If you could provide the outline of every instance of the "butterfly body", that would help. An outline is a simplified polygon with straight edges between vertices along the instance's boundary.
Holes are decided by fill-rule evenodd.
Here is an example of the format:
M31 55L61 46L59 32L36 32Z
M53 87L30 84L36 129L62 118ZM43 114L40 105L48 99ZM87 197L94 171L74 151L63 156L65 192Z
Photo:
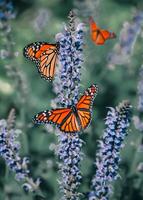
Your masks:
M66 108L60 108L54 109L50 111L48 110L38 113L34 118L34 122L38 124L45 123L43 124L51 123L56 124L62 132L71 133L79 132L84 130L89 124L91 120L92 111L91 110L93 102L98 90L97 86L93 85L87 89L81 97L77 104Z
M97 26L97 25L94 21L92 17L91 16L89 20L90 26L91 38L93 42L97 45L105 45L103 44L107 41L106 40L115 38L116 36L117 35L113 32L109 32L108 30L104 30Z
M81 121L79 116L79 112L76 106L73 105L71 108L72 112L74 115L77 121L79 129L82 131L83 131L83 129ZM86 111L88 112L87 109ZM80 110L81 110L81 109L80 108ZM85 109L84 108L84 110L85 110Z
M59 47L60 47L59 43L55 44L51 44L44 42L34 42L36 43L32 43L26 46L23 51L23 55L27 58L35 63L42 78L46 79L51 81L53 78L55 72L55 68L57 61L57 56L59 51Z

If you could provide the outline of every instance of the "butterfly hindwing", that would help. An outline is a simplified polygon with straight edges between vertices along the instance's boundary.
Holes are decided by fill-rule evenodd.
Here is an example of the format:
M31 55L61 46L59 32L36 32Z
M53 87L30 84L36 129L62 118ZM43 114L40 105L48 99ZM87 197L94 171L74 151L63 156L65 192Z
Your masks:
M105 43L105 39L101 33L102 32L100 32L97 37L96 42L97 45L103 45Z
M89 124L91 120L91 112L90 111L78 110L78 114L80 121L82 129L82 130L86 128Z
M68 118L61 124L60 129L62 131L68 133L72 133L79 132L80 131L80 127L78 123L78 121L75 115L73 115L75 114L71 112Z
M56 65L58 52L59 48L59 44L49 44L45 42L36 42L28 45L24 48L23 55L27 58L34 62L35 63L42 78L46 79L47 80L52 80L55 72L55 67Z

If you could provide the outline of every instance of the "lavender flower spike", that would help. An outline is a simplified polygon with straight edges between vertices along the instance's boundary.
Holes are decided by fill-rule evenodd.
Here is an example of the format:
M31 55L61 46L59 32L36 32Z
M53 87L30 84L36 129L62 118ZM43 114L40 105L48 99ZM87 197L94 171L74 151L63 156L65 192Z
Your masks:
M140 69L139 76L139 80L137 90L138 88L138 110L141 112L143 112L143 64Z
M75 24L75 17L73 12L71 11L69 15L69 26L65 28L64 33L61 33L57 34L56 38L60 44L59 57L60 62L61 64L61 68L59 74L61 74L57 77L57 81L55 81L55 85L54 89L56 94L58 95L57 102L59 102L64 106L66 107L77 103L79 91L80 73L81 66L83 62L82 52L83 50L83 44L84 28L83 24L79 24L76 29Z
M139 75L139 80L137 88L138 92L138 104L137 108L140 114L141 113L143 112L143 64L140 68ZM140 117L138 116L133 116L133 121L136 129L142 132L143 130L143 123Z
M113 52L109 53L108 58L109 66L114 65L112 66L117 65L127 64L130 62L130 58L133 53L134 48L136 41L138 37L141 32L141 28L143 21L143 11L139 11L139 9L134 16L131 23L127 22L124 22L123 27L120 33L119 39L119 43L117 43L114 47Z
M83 27L83 23L76 26L75 21L75 15L72 10L69 15L69 24L65 28L64 33L59 33L56 38L60 45L59 59L61 64L60 72L59 72L54 84L54 89L57 96L56 103L58 102L64 107L72 106L76 104L78 100L79 89L80 77L81 73L80 72L83 61L82 55L83 47L83 38L84 34ZM82 158L81 148L83 143L79 136L79 132L72 135L65 133L58 133L59 144L57 153L59 157L62 162L59 165L61 175L61 179L59 180L60 188L63 193L63 200L79 200L79 194L77 190L80 184L81 180L81 173L79 167L80 162Z
M0 120L0 156L3 157L3 158L11 171L15 172L15 177L17 181L21 181L25 183L23 185L24 189L25 189L29 191L34 191L38 189L39 183L40 183L38 179L37 180L35 183L32 178L29 177L29 173L28 166L29 160L27 157L21 158L19 155L20 144L17 140L18 135L20 134L20 130L15 130L14 128L10 129L11 126L8 126L7 121L5 120Z
M13 5L11 1L1 0L0 3L0 20L2 21L6 21L10 19L14 18L15 14L14 16L13 9L14 11L13 6Z
M78 135L69 137L69 136L65 134L66 135L60 133L59 141L59 145L58 154L61 161L62 159L62 163L59 164L60 170L61 176L62 174L62 178L59 182L60 184L60 188L64 195L63 198L63 200L79 200L79 195L80 195L77 191L78 186L80 185L81 179L81 173L79 169L79 164L82 158L81 148L82 146L83 141L80 139Z
M98 199L103 200L108 200L109 196L112 191L111 185L113 181L117 179L119 176L118 172L120 157L120 151L123 146L123 142L127 133L127 128L129 127L130 121L130 112L131 106L127 101L123 101L116 109L112 108L109 108L107 115L105 124L106 126L103 136L99 143L99 150L96 156L96 163L95 161L96 169L96 173L92 181L92 190L89 194L89 200L94 200Z

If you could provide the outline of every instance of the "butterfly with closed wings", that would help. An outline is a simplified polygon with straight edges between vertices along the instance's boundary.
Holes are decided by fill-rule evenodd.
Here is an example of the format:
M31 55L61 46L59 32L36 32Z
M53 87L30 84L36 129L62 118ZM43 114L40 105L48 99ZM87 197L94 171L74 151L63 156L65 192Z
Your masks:
M113 32L109 32L108 30L104 30L97 26L97 25L94 21L92 17L89 18L90 28L91 38L93 42L97 45L104 45L104 44L106 40L116 38L116 34Z
M50 81L53 79L55 72L55 67L57 62L57 58L59 50L60 45L59 44L59 43L54 44L50 44L45 42L36 42L28 45L24 48L23 53L24 56L29 59L35 63L42 78L43 78Z
M34 117L34 122L37 124L46 124L51 123L56 124L59 129L63 132L68 133L74 133L82 131L88 126L91 120L92 110L93 101L98 91L98 89L97 85L91 85L84 93L80 98L77 104L71 106L67 108L60 108L49 110L51 111L47 110L39 113Z

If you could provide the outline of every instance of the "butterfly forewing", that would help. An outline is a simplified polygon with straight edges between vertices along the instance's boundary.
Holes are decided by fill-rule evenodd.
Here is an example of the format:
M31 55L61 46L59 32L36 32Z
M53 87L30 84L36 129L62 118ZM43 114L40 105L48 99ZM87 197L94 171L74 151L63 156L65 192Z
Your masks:
M90 87L85 91L83 97L82 95L79 101L76 106L77 109L88 109L86 110L90 109L91 106L95 97L98 92L98 88L97 85L93 85Z
M53 123L57 125L58 125L59 129L64 132L68 132L72 133L80 131L80 129L77 120L75 116L70 108L61 108L59 109L54 109L50 111L49 110L38 113L34 118L34 122L39 124L43 123L45 124L49 123Z
M61 124L65 117L69 114L71 110L66 108L62 108L60 109L54 109L50 111L49 110L43 111L39 113L36 115L35 115L34 119L35 123L54 123L58 125Z
M98 91L98 87L95 85L93 85L87 89L84 94L80 99L76 106L81 125L81 128L84 129L88 126L91 120L91 115L92 111L91 109L93 102L94 99Z
M31 43L26 46L25 47L23 51L23 55L27 58L33 61L37 61L37 59L39 59L42 53L48 48L49 48L49 44L45 42L33 42L35 43Z

